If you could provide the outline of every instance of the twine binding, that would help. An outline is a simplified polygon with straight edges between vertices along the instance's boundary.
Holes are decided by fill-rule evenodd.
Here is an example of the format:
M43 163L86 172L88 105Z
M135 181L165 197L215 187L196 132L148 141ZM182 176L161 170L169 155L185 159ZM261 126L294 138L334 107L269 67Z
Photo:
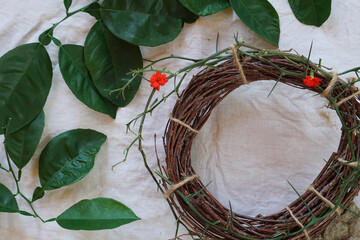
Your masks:
M170 189L164 194L164 198L166 198L166 199L170 197L173 192L180 187L191 181L195 179L199 178L201 177L197 174L195 175L189 176L185 178L185 179L178 183L174 185L172 185Z
M332 78L325 90L322 92L321 96L326 97L327 97L330 92L335 84L338 80L338 73L336 72L332 72Z
M358 91L347 97L343 99L337 103L337 106L339 106L345 102L360 94L360 90L358 90Z
M358 166L358 162L349 162L339 157L337 159L340 163L344 163L344 164L349 166L352 167L357 167Z
M243 84L249 84L249 82L247 80L243 70L240 62L236 53L235 46L232 44L230 47L232 51L232 54L238 69L239 70L240 76L243 82Z
M306 189L312 191L314 193L322 200L331 208L334 209L335 207L335 205L330 201L323 196L322 196L320 192L319 192L311 185ZM335 210L339 217L341 214L341 209L338 208Z
M358 87L357 88L354 84L357 79L358 78L353 77L349 77L348 79L347 77L347 81L350 85L351 84L350 90L354 92L359 90Z
M302 223L297 219L289 207L290 206L286 206L286 208L290 215L299 226L303 229L304 227ZM303 231L306 239L309 240L310 240L310 238L306 229L303 230Z
M199 131L193 128L189 125L179 120L180 119L173 118L171 114L169 115L169 119L187 128L196 134L200 133L199 132Z

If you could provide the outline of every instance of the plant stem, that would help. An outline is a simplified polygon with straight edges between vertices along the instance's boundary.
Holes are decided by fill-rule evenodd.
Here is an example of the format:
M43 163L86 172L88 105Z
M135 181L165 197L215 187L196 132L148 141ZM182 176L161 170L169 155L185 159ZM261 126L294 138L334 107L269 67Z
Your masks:
M9 173L10 173L10 170L9 170L5 168L0 165L0 169L5 171Z
M39 216L33 206L31 201L21 192L19 184L19 179L17 179L13 169L11 165L11 164L7 151L6 152L6 154L7 160L11 174L12 175L16 185L17 191L18 192L14 195L20 195L28 204L32 210L33 212L32 216L36 218L38 218L44 223L46 222ZM5 145L7 144L3 144ZM5 147L6 150L6 146Z
M152 99L156 91L155 87L150 94L144 109L144 113L142 116L138 132L138 138L137 136L138 142L138 149L140 152L142 156L144 165L148 172L151 176L153 180L156 184L159 190L164 194L165 192L159 182L150 168L147 162L147 156L144 151L142 145L143 138L142 137L142 133L145 120L146 116L146 114L150 105ZM166 199L169 206L175 219L186 228L186 230L190 232L190 229L180 220L175 211L169 199Z
M44 224L46 222L39 216L33 206L31 201L21 192L19 184L20 180L20 177L19 180L16 176L11 164L10 157L8 153L6 141L8 135L7 130L9 127L11 119L8 122L6 127L4 131L5 141L3 142L6 156L7 162L9 167L9 171L11 174L13 178L16 185L17 190L16 194L13 195L17 196L15 195L20 195L28 204L32 210L34 214L30 214L35 218L39 218ZM19 174L18 174L19 176L21 175ZM21 171L20 169L19 172Z
M160 189L161 187L151 170L147 162L147 157L143 149L142 144L143 139L142 136L143 126L145 121L146 115L146 113L153 97L155 93L156 89L154 88L150 94L150 95L145 106L144 112L142 116L138 132L138 149L140 152L143 158L143 162L146 168L153 179L157 184Z
M53 35L48 33L52 33L55 28L60 24L66 20L73 15L78 14L76 13L82 12L87 8L94 3L99 2L99 0L93 0L91 3L81 8L71 12L66 12L66 16L58 22L54 24L53 25L48 32L47 36L51 37Z

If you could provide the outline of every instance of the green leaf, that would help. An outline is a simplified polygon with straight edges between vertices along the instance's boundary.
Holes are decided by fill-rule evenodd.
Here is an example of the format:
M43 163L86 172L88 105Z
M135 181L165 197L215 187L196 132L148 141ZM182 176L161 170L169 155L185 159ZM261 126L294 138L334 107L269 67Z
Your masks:
M50 190L55 189L77 182L89 173L93 166L95 157L100 148L105 141L107 137L103 134L93 130L87 129L75 129L63 133L53 138L47 145L40 155L39 166L39 173L40 183L44 191L45 190Z
M169 42L176 38L181 31L183 25L183 21L188 22L192 22L196 20L196 16L189 11L175 0L104 0L102 4L101 15L104 22L111 32L120 38L136 45L155 46Z
M14 132L7 135L5 139L6 147L7 152L8 152L11 159L18 168L21 169L29 162L33 155L38 145L41 138L44 126L45 115L42 110L41 113L31 122L22 128Z
M138 90L142 78L141 74L135 77L129 72L132 70L142 68L142 57L139 47L131 44L116 37L99 21L91 29L86 39L84 53L85 57L85 61L91 75L93 81L96 87L103 96L117 106L121 107L125 106L131 102Z
M293 12L298 20L303 23L309 25L313 25L319 27L327 20L330 15L331 11L331 0L288 0L288 1Z
M99 3L95 2L91 4L87 7L87 8L83 10L85 12L96 18L97 20L101 19L101 15L100 10L101 7Z
M230 6L229 0L179 0L179 2L189 10L194 13L201 16L205 16L213 14L218 12Z
M79 202L74 205L57 217L56 222L62 227L66 229L75 230L93 230L112 229L132 222L140 219L134 214L132 210L123 204L113 199L107 198L97 198L89 200L87 199Z
M199 17L199 16L193 13L186 8L176 0L170 0L170 5L168 6L164 6L168 9L167 10L171 17L172 16L177 17L175 18L180 18L183 22L188 23L192 23L196 21ZM168 4L169 1L163 0L161 0L160 3L161 4ZM159 3L155 3L158 4L160 4Z
M7 187L0 183L0 212L8 212L12 213L20 211L19 210L18 205L15 198L12 193Z
M32 216L34 215L28 212L19 210L21 211L18 212L22 215L27 216Z
M252 30L268 41L278 47L280 32L279 19L278 15L276 11L270 3L266 0L230 0L230 3L233 8L235 12L244 23Z
M72 3L72 0L64 0L64 4L66 11L67 13Z
M7 125L9 118L11 119L7 133L13 132L25 126L39 114L43 108L51 86L52 76L52 67L50 58L44 46L38 43L32 43L17 47L3 55L0 59L0 134L4 133L3 127Z
M61 45L59 51L59 64L61 72L66 83L76 97L82 102L90 108L94 110L102 113L107 114L114 118L116 117L117 106L116 106L102 96L96 88L92 80L89 72L85 64L84 55L84 47L76 45Z
M39 41L42 45L46 46L50 44L51 40L51 35L52 37L54 28L52 27L48 29L42 33L39 37Z
M51 38L54 44L60 47L62 45L60 40L52 36L51 37Z
M33 202L44 197L45 193L43 188L39 187L37 187L34 191L32 198L32 202Z

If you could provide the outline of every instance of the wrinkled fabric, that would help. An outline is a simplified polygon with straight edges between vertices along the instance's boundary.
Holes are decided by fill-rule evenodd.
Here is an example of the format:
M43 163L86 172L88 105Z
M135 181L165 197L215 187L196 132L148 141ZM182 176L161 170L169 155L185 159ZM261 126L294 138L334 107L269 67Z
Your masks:
M288 181L302 194L324 165L324 161L336 150L340 135L340 123L333 111L326 108L326 101L312 92L296 89L279 83L268 98L275 81L260 81L235 90L215 109L206 124L201 130L192 147L193 166L205 184L211 182L208 188L223 205L228 206L230 201L234 212L250 215L270 214L278 211L297 198ZM145 103L152 89L147 82L143 82L133 102L126 107L118 109L116 120L94 111L82 104L71 92L63 80L58 65L57 54L59 49L52 44L46 47L51 57L54 69L53 85L45 106L46 123L40 144L32 161L24 168L21 189L30 198L34 190L39 184L37 168L40 152L53 137L65 131L76 128L92 128L109 136L96 158L93 170L81 181L61 189L46 192L46 196L33 205L44 219L54 218L78 201L102 196L114 198L131 208L142 220L115 229L103 231L71 231L63 229L54 222L43 224L39 220L17 214L0 213L0 239L11 240L48 240L83 240L107 239L150 240L171 239L175 236L176 222L166 202L144 167L140 153L134 148L129 152L128 160L111 171L111 166L123 159L123 151L133 139L132 134L126 134L126 123L143 111ZM294 16L286 0L270 0L280 17L281 31L279 46L281 50L293 49L307 57L312 40L313 46L311 58L315 63L321 58L322 64L335 71L340 72L360 65L359 57L360 2L355 0L343 1L333 0L331 17L319 28L301 24ZM173 42L157 47L141 47L144 59L157 59L172 54L195 58L203 58L215 52L217 32L219 35L219 48L223 49L233 43L233 36L237 33L246 42L261 48L273 48L270 44L248 29L238 18L231 8L214 15L200 18L193 24L185 24L181 33ZM0 0L0 55L19 45L36 41L39 35L64 16L63 1L18 0L10 1ZM146 119L143 136L150 169L158 168L155 153L154 134L156 134L157 148L160 161L164 160L162 138L166 123L176 98L172 96ZM67 20L55 30L54 35L65 44L83 44L90 27L95 23L95 19L83 12ZM174 71L190 63L179 60L171 60L157 65ZM0 181L13 191L17 190L9 174L1 172ZM157 98L172 90L174 81L170 81L155 94ZM73 1L72 11L87 4L90 0ZM0 147L0 164L7 166L4 150ZM21 210L31 211L24 201L19 200ZM182 89L191 78L185 79ZM179 233L186 233L182 227ZM196 74L196 69L189 76Z

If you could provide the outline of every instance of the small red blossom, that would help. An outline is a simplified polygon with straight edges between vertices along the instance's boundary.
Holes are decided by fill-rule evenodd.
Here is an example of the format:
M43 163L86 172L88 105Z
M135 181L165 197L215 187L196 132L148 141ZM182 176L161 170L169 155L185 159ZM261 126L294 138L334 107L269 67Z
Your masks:
M161 74L161 72L158 72L158 71L152 75L150 79L150 86L154 88L158 91L160 90L160 86L164 86L168 81L168 79L167 79L165 74Z
M323 80L321 79L316 77L308 76L303 80L303 81L306 86L307 84L307 86L316 88L320 83Z

